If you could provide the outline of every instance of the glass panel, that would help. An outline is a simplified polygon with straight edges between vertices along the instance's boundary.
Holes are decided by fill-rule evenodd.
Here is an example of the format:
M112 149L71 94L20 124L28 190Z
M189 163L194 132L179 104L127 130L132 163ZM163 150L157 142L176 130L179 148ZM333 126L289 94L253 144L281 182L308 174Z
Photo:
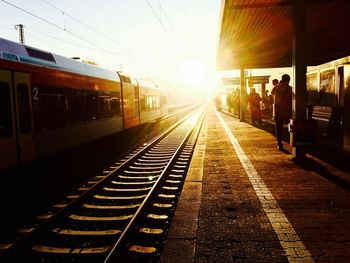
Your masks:
M98 119L98 92L96 91L84 91L85 102L86 106L86 110L85 114L86 120L94 120Z
M67 109L68 117L68 121L71 125L72 124L84 121L84 114L85 110L84 109L83 92L79 90L75 89L71 89L67 88L65 91L67 103L66 107Z
M120 92L111 92L110 95L110 104L112 115L113 116L120 116L121 111L120 108Z
M45 131L65 127L67 124L67 118L66 113L67 109L71 106L65 96L63 89L58 88L54 87L41 86L39 87L33 87L34 98L33 101L33 110L34 114L35 126L36 131Z
M110 97L109 92L104 92L100 91L99 94L98 101L99 117L102 118L111 117L111 112Z
M18 109L20 132L22 134L26 134L31 132L31 114L30 105L29 100L30 102L29 93L29 89L27 85L23 84L18 84L17 87L17 97Z
M13 131L12 116L11 105L10 88L8 84L4 82L0 82L0 137L4 138L13 136Z

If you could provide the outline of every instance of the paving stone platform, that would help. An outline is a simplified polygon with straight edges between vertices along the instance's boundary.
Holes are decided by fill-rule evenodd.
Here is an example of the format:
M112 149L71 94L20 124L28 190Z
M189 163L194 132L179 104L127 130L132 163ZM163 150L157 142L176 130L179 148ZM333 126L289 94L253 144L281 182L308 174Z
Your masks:
M350 182L350 176L311 156L302 164L294 163L288 154L277 150L274 135L221 113L217 113L213 108L209 107L181 196L161 258L161 262L333 262L350 262L350 190L342 185ZM329 179L339 177L340 181ZM326 177L324 171L331 176Z

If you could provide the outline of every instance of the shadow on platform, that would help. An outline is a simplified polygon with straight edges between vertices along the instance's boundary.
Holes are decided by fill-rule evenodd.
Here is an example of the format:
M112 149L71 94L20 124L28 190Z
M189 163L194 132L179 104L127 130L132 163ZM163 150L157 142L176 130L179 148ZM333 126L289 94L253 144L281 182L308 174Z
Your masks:
M319 122L319 130L318 132L316 146L312 147L308 147L306 151L309 156L314 157L327 163L346 173L350 174L350 167L349 163L350 159L350 152L345 151L342 146L342 136L330 135L327 134L327 122ZM311 158L307 158L304 162L296 162L299 166L306 170L314 171L322 176L326 179L334 183L345 190L350 192L350 180L342 178L329 171L327 167ZM263 120L263 125L253 125L257 128L265 131L271 134L275 135L275 122L271 119L269 120ZM283 141L289 144L289 134L286 128L283 137ZM252 124L249 114L247 113L245 123ZM221 112L232 117L236 118L239 117L226 111ZM287 154L293 154L288 150L282 150Z

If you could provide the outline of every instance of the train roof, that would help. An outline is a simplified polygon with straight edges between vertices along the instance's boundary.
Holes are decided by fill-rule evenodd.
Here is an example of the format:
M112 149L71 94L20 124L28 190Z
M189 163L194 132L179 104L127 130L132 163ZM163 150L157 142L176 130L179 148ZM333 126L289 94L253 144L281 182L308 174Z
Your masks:
M138 81L139 86L146 88L149 88L160 89L160 85L159 87L156 83L140 78L137 78L137 83Z
M33 64L57 69L98 78L106 79L114 81L120 82L119 76L114 72L79 61L59 55L28 46L17 43L6 39L0 38L0 58L15 61Z

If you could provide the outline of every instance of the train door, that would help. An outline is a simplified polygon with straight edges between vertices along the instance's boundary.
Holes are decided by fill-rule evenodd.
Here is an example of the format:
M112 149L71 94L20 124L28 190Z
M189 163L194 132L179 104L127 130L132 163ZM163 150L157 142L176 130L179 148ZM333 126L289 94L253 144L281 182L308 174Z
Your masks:
M21 162L33 159L34 157L34 144L32 140L32 123L31 102L30 81L29 74L9 71L5 70L0 70L0 169L2 168L9 167Z
M14 96L17 108L16 117L17 125L16 129L17 133L18 145L18 154L19 162L27 161L34 158L34 145L32 133L33 133L32 126L32 105L31 96L30 79L29 74L17 72L14 72ZM33 98L35 99L37 95L37 90L33 90Z
M6 167L15 165L18 161L17 148L18 150L15 129L15 125L14 102L13 97L11 93L12 89L12 76L10 71L0 70L0 169Z

